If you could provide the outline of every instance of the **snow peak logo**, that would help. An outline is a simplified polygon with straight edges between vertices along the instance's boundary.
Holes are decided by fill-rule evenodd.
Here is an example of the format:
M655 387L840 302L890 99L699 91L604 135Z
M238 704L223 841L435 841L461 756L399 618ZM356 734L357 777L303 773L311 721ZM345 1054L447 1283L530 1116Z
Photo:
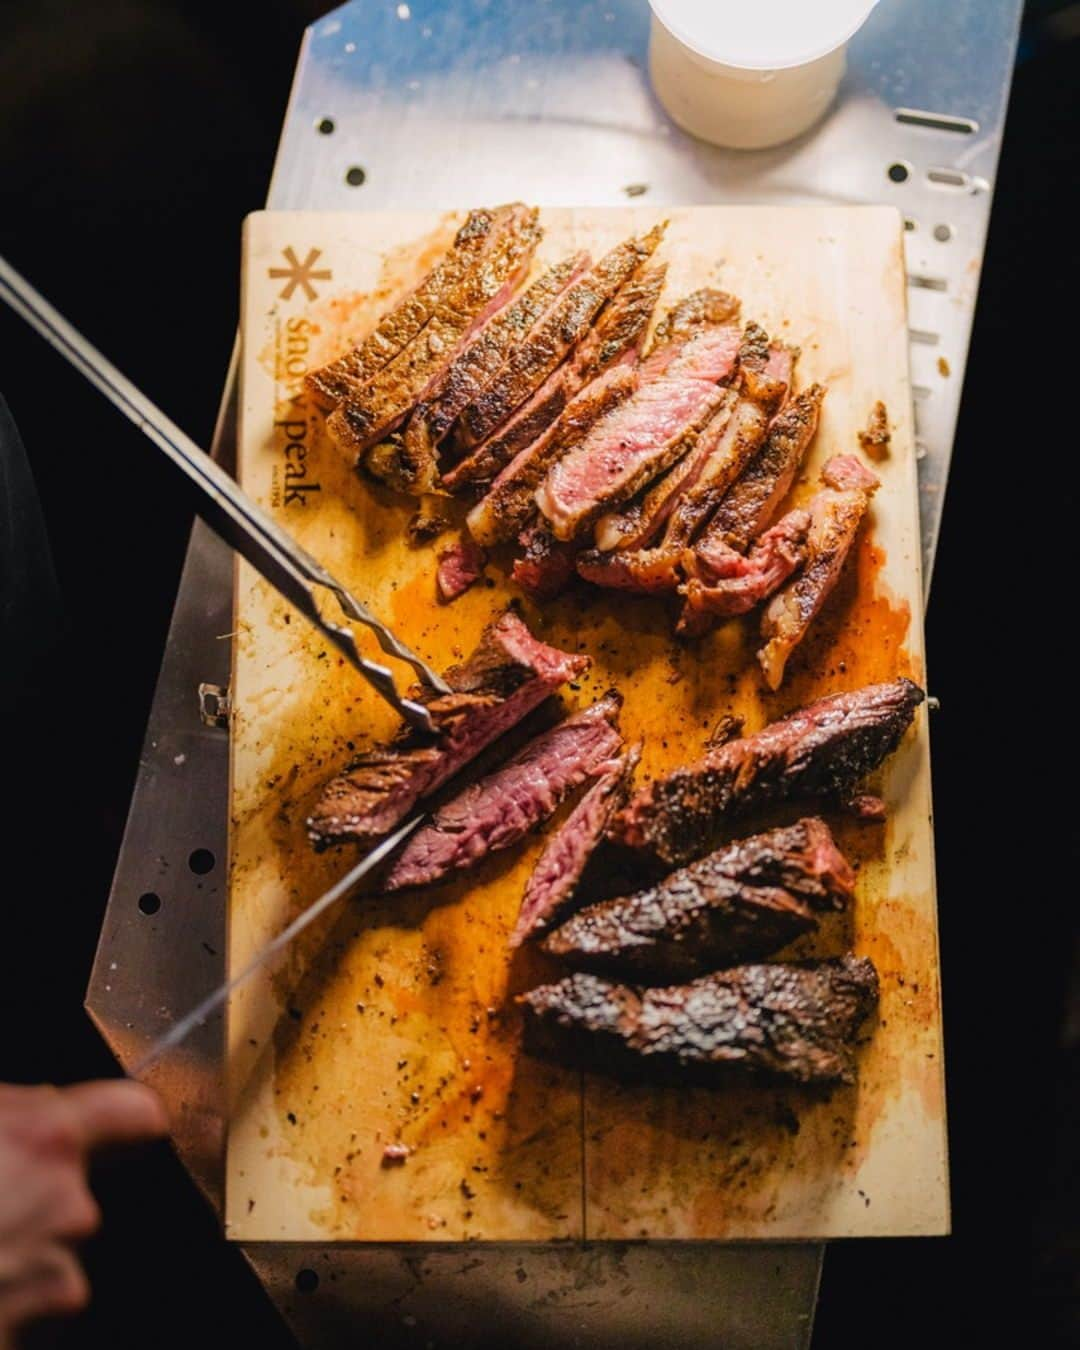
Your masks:
M308 369L311 324L305 317L292 317L277 325L275 345L275 366L276 378L275 399L274 446L277 456L272 471L271 503L275 507L307 507L314 494L321 491L321 485L312 479L308 460L310 449L312 419L316 416L304 385L304 378Z

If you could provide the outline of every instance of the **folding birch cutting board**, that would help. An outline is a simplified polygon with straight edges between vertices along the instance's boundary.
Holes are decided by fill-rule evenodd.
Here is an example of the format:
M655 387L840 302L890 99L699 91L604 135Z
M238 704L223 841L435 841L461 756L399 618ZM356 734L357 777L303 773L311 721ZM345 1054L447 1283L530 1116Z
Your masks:
M351 900L291 951L285 966L247 984L229 1008L231 1120L228 1144L227 1228L241 1240L779 1239L941 1233L948 1227L945 1117L926 708L876 784L890 807L885 827L828 819L860 873L854 906L793 953L835 954L850 947L875 959L883 983L879 1015L864 1027L857 1085L823 1097L755 1083L718 1089L625 1086L524 1055L514 994L559 972L534 951L509 957L504 943L541 841L494 857L465 879L427 893ZM674 643L664 601L582 589L540 608L525 600L524 618L544 641L593 655L592 672L562 700L578 707L614 684L626 695L622 725L627 738L645 737L644 774L693 758L722 712L742 713L750 730L819 695L924 670L917 512L900 216L884 207L547 209L537 267L581 246L599 253L667 215L665 305L699 285L716 284L741 296L744 314L802 349L797 382L829 385L821 427L795 497L808 497L828 453L853 450L875 400L886 401L892 430L891 456L878 468L883 483L845 575L776 696L763 693L753 658L756 616L728 623L694 646ZM489 564L486 580L449 607L435 600L434 549L406 542L411 504L357 477L331 440L301 384L306 371L340 353L431 265L463 214L255 214L245 233L240 478L245 489L438 669L471 650L484 624L516 594L505 558ZM361 746L390 735L395 719L358 676L243 563L238 574L233 694L229 967L233 971L353 862L351 851L314 855L303 824L321 785ZM383 1149L398 1140L412 1150L405 1164L386 1165Z

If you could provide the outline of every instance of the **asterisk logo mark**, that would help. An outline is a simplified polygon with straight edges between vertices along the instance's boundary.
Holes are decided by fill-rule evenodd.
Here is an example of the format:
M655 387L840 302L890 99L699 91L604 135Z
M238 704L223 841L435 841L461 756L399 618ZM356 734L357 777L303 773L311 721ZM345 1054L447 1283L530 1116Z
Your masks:
M314 266L321 254L321 250L312 247L303 261L299 261L292 247L288 246L283 249L283 254L290 267L272 267L268 269L268 274L271 279L286 279L286 283L279 294L281 299L289 300L299 286L309 300L317 299L317 293L312 283L317 280L322 281L331 279L331 270L326 268L315 270Z

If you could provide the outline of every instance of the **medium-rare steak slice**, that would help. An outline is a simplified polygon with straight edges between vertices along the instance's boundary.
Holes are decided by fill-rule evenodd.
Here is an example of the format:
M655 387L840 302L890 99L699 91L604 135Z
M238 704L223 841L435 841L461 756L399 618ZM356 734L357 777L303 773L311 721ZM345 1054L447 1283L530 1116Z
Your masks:
M466 484L491 481L519 455L528 451L569 405L582 388L613 367L635 363L646 336L648 326L666 275L666 265L642 269L630 278L601 311L599 319L569 360L558 366L533 395L525 401L495 433L443 475L444 488L454 492Z
M521 532L519 539L522 552L514 561L511 574L513 579L528 595L537 600L551 599L562 591L575 575L574 566L581 546L575 541L564 542L556 540L544 524L534 523Z
M595 903L579 911L548 935L543 950L574 965L617 970L625 979L682 980L739 961L758 960L818 926L815 911L843 908L853 892L855 875L822 819L805 817L794 825L736 841L637 893Z
M629 499L641 488L685 454L725 400L726 391L706 379L691 377L663 377L646 382L631 398L596 424L580 444L552 466L536 493L537 505L558 539L568 540L580 534L608 509Z
M410 416L403 435L403 455L417 481L432 482L438 477L438 446L448 434L457 417L494 377L510 351L521 341L568 287L587 270L591 259L582 251L548 269L516 299L497 312L444 371Z
M625 804L642 749L640 742L605 766L562 825L548 841L526 885L517 921L509 941L511 948L549 928L572 898L594 851L600 843L613 813Z
M630 396L639 385L636 371L626 365L619 365L606 371L588 384L571 400L556 421L534 441L518 453L499 473L488 492L469 513L467 521L471 533L481 544L492 544L515 538L536 514L535 492L551 465L582 440L592 426Z
M809 629L835 585L879 480L851 454L833 456L822 469L822 480L828 485L812 499L809 508L811 520L806 539L806 560L802 570L769 603L762 616L761 633L763 644L757 655L768 688L775 690L782 684L787 661Z
M601 258L590 271L573 284L529 334L526 340L512 350L502 368L477 399L462 411L458 426L458 440L462 449L475 447L488 438L535 392L586 335L601 308L655 250L663 236L664 226L656 227L646 235L626 240Z
M493 234L502 229L515 214L525 210L522 204L517 203L493 209L472 210L457 234L451 247L413 291L381 318L373 331L345 355L306 376L305 383L314 400L324 408L333 408L352 389L366 382L402 351L423 329L439 306L477 262Z
M849 954L835 960L747 965L712 974L685 985L637 989L582 972L523 994L528 1042L535 1048L553 1047L603 1071L722 1080L732 1068L806 1085L854 1083L856 1032L878 1004L879 981L872 961Z
M688 572L697 572L678 588L686 600L676 630L682 636L699 636L710 629L716 620L746 613L778 589L805 558L807 537L811 524L810 512L797 509L789 512L757 540L748 554L741 554L718 543L710 550L708 566L691 549L684 552L683 563Z
M646 593L674 590L680 583L683 556L696 531L761 444L766 432L767 415L759 404L739 397L726 419L722 410L702 432L688 455L669 473L677 475L687 460L696 460L690 482L664 500L662 483L647 494L642 512L658 509L657 514L668 514L663 536L657 546L603 552L599 548L582 555L578 563L578 573L595 584ZM713 430L718 418L722 419L718 432ZM655 492L654 503L648 502Z
M714 540L741 553L771 524L793 483L816 431L825 390L820 384L814 384L794 397L772 422L764 444L726 495L695 547L706 558Z
M674 340L684 340L702 328L737 323L741 307L739 299L725 292L712 288L702 288L684 297L669 310L657 326L652 346L654 351Z
M358 455L396 429L414 405L425 396L469 337L506 303L528 270L541 233L535 209L518 208L503 229L494 231L476 266L469 270L436 307L424 328L398 355L364 384L350 389L327 420L327 428L341 447Z
M389 832L420 799L435 791L490 743L520 721L560 685L581 675L589 666L588 656L568 654L538 641L513 611L507 611L486 628L477 647L465 662L446 671L445 678L453 691L450 695L422 694L440 731L435 741L405 725L392 742L362 754L325 788L307 823L310 839L317 849L349 840L370 842Z
M440 551L437 556L438 564L436 575L437 588L440 598L448 602L455 599L466 591L482 576L487 557L484 550L466 535Z
M515 844L553 815L568 794L595 774L618 753L622 742L616 724L622 700L613 690L596 703L533 739L507 763L467 788L435 812L432 823L421 827L411 836L383 884L390 891L433 883L481 861L484 857Z
M668 865L680 865L708 851L729 819L776 801L812 797L850 799L858 782L896 748L924 697L924 691L906 677L825 697L749 735L708 751L698 762L681 767L643 787L614 819L609 835L616 841L654 856Z

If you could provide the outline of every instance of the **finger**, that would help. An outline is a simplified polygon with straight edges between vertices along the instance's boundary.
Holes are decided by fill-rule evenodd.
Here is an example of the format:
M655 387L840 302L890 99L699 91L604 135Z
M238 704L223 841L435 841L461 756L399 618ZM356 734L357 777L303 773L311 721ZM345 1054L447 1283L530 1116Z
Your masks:
M109 1080L74 1085L64 1090L64 1096L76 1113L86 1149L94 1149L107 1144L131 1142L163 1136L168 1133L169 1122L160 1098L145 1085L125 1080Z
M62 1194L55 1203L49 1216L48 1230L50 1236L69 1241L78 1241L89 1237L98 1230L101 1220L100 1210L81 1176L65 1187Z
M20 1278L0 1287L0 1326L13 1327L41 1317L74 1313L87 1305L90 1293L88 1281L77 1260L69 1250L57 1244L40 1249L26 1265Z

